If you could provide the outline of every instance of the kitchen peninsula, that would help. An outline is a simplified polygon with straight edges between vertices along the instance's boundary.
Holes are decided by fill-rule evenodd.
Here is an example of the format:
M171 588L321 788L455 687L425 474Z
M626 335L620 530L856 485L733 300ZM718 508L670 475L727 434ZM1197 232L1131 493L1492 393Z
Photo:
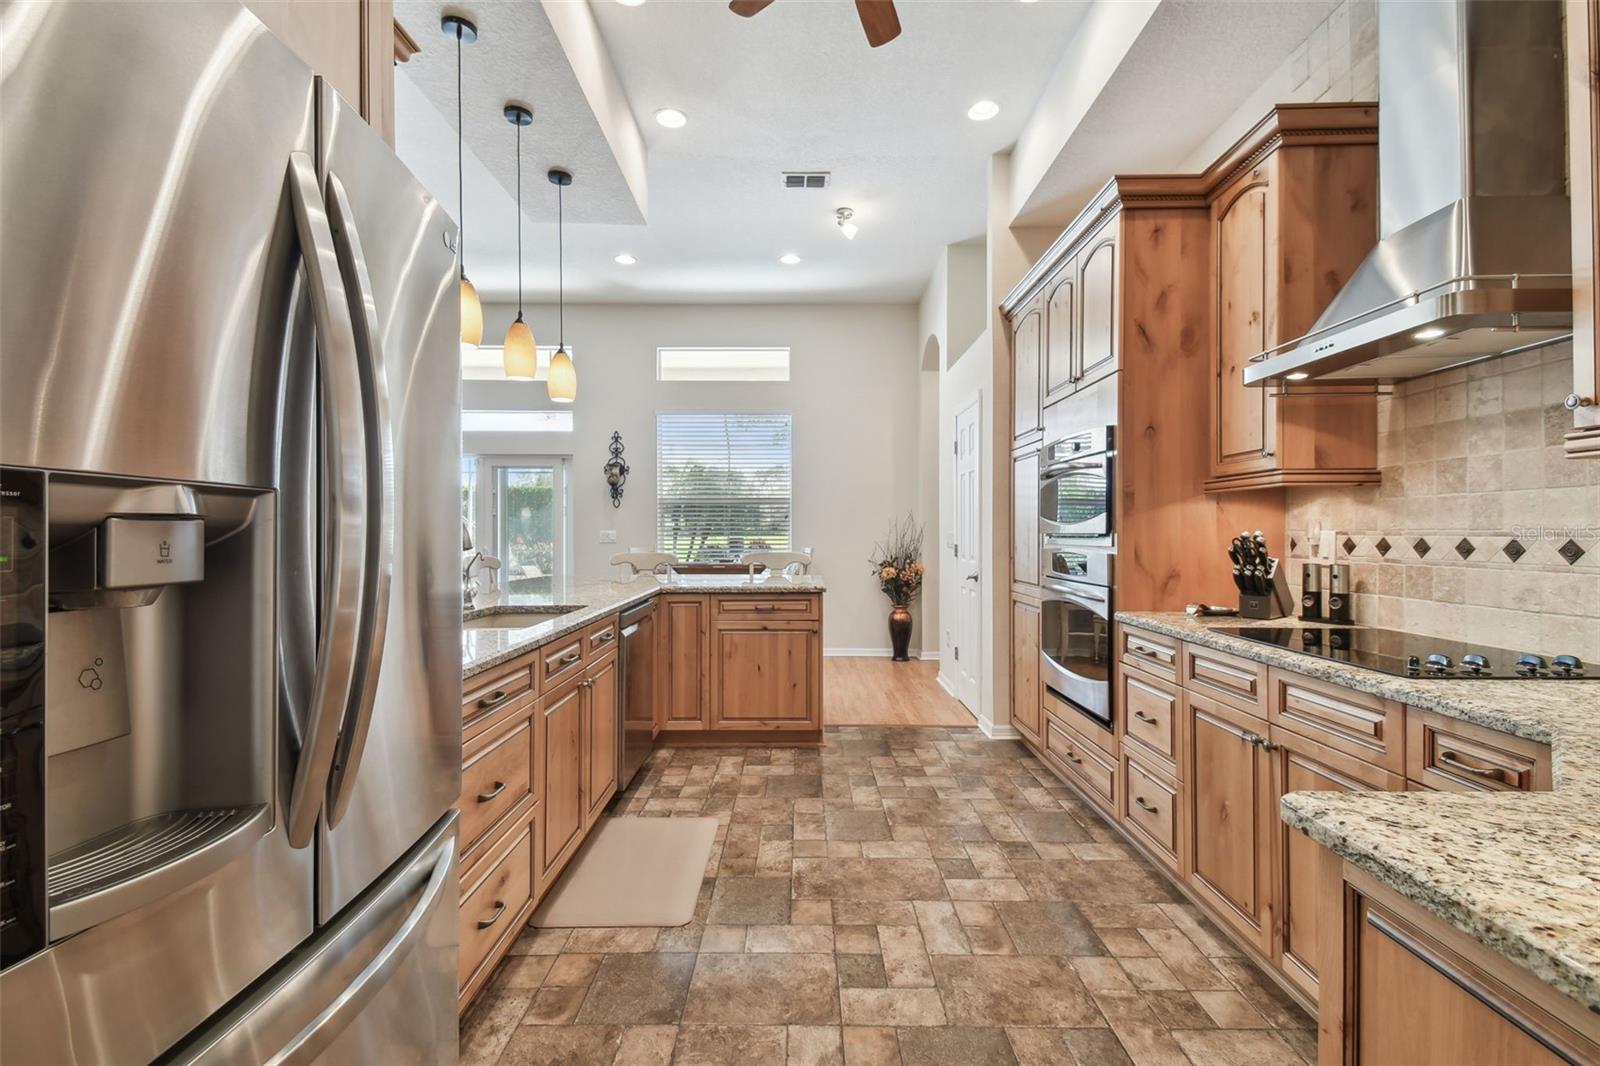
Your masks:
M464 1011L521 932L534 908L566 867L636 764L626 756L657 743L735 744L820 743L822 734L822 579L733 573L635 577L629 581L573 580L549 594L486 597L466 611L462 636L462 762L458 1006Z

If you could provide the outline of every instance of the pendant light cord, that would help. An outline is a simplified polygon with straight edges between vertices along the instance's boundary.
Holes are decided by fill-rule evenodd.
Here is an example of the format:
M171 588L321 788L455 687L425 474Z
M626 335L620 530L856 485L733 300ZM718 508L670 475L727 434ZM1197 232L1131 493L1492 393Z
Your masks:
M564 351L564 247L563 186L558 183L558 317L559 321L558 334L558 347Z
M464 178L462 108L462 54L463 34L461 26L457 25L455 31L457 42L457 109L458 131L458 255L461 277L465 278L464 256L465 232L464 205Z
M516 125L516 145L517 163L516 167L517 181L517 213L518 217L517 230L518 292L518 321L523 320L523 281L522 242L521 179L521 165L520 134L522 126L519 121Z

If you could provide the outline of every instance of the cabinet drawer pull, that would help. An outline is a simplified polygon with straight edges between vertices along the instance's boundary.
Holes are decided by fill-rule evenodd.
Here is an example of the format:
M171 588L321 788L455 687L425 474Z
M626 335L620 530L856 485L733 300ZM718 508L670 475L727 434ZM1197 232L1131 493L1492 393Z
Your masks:
M610 643L614 638L614 631L609 628L594 636L593 642L597 644Z
M1141 809L1152 814L1159 814L1159 809L1155 806L1150 804L1141 796L1136 796L1134 799L1135 804Z
M1082 764L1082 759L1070 748L1065 752L1065 757L1074 764Z
M577 661L581 658L581 652L576 648L566 653L555 660L555 665L560 666L569 665Z
M486 696L480 698L476 703L481 710L487 710L498 706L510 697L510 693L502 689L498 689Z
M477 928L481 930L489 928L498 922L508 908L504 901L496 901L496 905L492 914L487 918L481 918L477 920Z
M1161 654L1158 649L1135 641L1129 640L1128 645L1129 650L1135 654L1166 663L1168 657Z
M506 782L497 780L489 791L483 793L479 793L476 798L477 802L482 803L488 802L499 796L507 787Z
M1454 752L1446 750L1439 753L1438 762L1443 766L1477 776L1504 782L1504 771L1497 768L1485 768L1475 767L1463 762Z
M759 612L774 612L779 609L777 605L773 604L757 604L753 606L753 610Z
M1149 724L1157 724L1157 719L1144 713L1144 712L1136 710L1133 716L1140 721Z

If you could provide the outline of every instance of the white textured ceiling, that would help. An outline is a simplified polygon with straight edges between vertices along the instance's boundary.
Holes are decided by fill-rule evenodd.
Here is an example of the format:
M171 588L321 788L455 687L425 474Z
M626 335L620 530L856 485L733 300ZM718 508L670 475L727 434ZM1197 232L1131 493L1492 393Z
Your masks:
M1085 8L1082 3L1002 0L898 0L903 35L876 51L867 46L852 4L843 0L780 0L752 19L741 19L716 0L651 0L639 7L590 0L594 16L648 146L649 208L644 225L626 217L631 198L599 130L535 0L500 0L462 9L479 21L484 37L466 51L469 147L490 166L468 161L467 260L470 275L487 297L509 297L515 289L514 206L509 197L512 131L499 115L504 99L524 92L537 115L525 138L526 285L530 298L554 293L553 192L541 175L552 162L568 164L577 179L567 198L567 295L586 301L773 300L906 301L919 296L941 247L984 232L988 157L1012 144ZM448 204L454 204L454 45L437 31L439 6L417 0L398 0L398 16L429 53L401 67L398 120L401 157ZM779 182L784 170L831 170L833 186L823 191L788 191ZM652 115L660 107L677 107L689 115L688 127L673 131L656 126ZM832 221L835 207L853 207L861 234L846 242ZM965 117L968 106L985 97L1001 104L998 118L978 124ZM511 34L517 42L497 52L490 33ZM611 262L624 250L639 258L631 268ZM786 251L803 257L796 267L777 262Z

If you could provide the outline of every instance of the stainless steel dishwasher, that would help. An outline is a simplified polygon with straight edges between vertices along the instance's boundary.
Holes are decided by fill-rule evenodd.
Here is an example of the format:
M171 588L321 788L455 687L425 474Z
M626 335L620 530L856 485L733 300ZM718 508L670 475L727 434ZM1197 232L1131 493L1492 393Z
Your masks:
M654 599L621 614L621 660L623 698L619 701L620 729L618 792L626 789L653 749L657 731L655 716L656 644L655 603Z

